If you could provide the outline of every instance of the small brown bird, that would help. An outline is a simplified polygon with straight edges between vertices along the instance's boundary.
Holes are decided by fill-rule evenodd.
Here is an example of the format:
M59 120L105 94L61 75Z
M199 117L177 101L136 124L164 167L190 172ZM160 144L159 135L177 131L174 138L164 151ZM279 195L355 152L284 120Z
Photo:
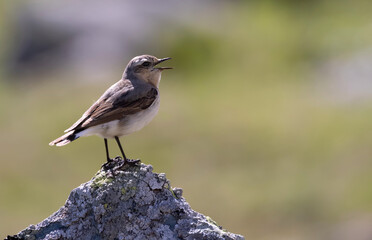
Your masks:
M128 63L120 80L109 88L82 116L82 117L69 128L65 130L66 134L49 143L49 145L63 146L83 136L97 135L104 138L106 152L107 162L112 161L109 154L107 138L115 138L124 159L124 163L129 161L126 157L120 142L119 137L132 133L141 129L151 121L158 112L160 96L159 93L159 84L163 70L173 68L167 67L157 67L158 64L172 58L165 58L159 59L150 55L142 55L134 58Z

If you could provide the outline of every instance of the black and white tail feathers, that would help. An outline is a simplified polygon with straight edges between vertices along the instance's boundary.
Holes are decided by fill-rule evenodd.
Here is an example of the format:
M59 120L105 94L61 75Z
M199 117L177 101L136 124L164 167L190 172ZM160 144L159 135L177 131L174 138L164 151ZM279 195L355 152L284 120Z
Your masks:
M79 135L78 137L76 133L75 135L75 131L71 131L49 143L50 146L56 145L57 146L63 146L79 138Z

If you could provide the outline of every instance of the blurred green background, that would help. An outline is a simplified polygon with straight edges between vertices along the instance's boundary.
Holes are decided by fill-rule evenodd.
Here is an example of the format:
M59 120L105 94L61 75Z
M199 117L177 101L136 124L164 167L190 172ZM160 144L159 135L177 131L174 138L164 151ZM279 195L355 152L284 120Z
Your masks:
M156 118L140 132L121 138L127 155L152 165L155 172L165 172L174 187L183 187L185 198L195 210L209 216L229 231L243 235L248 239L372 239L372 121L372 1L288 1L166 1L162 4L149 1L123 2L43 1L2 1L1 8L0 35L1 39L0 58L0 237L16 233L29 225L38 223L62 206L72 189L89 180L105 160L103 140L97 137L82 138L62 148L50 147L48 143L63 133L108 87L119 79L126 64L134 56L146 53L161 57L173 57L167 65L175 68L163 74L161 85L161 108ZM112 156L120 154L113 140L109 141Z

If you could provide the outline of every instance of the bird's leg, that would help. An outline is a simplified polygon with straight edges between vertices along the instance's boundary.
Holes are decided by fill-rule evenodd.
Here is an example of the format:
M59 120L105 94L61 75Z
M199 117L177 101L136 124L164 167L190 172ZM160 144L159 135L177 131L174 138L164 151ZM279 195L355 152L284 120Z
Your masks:
M112 160L111 158L110 160L109 154L108 143L106 138L104 138L105 148L106 152L107 162L113 161Z
M107 162L102 165L101 167L104 167L102 168L106 169L108 168L110 163L113 161L109 156L109 152L107 139L105 137L104 139L106 154Z
M141 160L133 160L126 158L125 154L121 145L119 138L116 136L115 135L115 139L119 147L124 159L124 163L128 163L135 164L139 162Z
M125 162L127 161L127 159L124 152L119 139L116 135L115 138L115 139L118 145L123 157Z

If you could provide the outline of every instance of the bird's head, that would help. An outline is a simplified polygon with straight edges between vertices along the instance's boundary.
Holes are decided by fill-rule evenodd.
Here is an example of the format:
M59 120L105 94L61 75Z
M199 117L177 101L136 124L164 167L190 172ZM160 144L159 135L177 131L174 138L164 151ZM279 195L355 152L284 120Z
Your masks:
M158 67L157 65L167 60L172 59L170 58L165 58L159 59L153 56L149 55L143 55L135 57L128 63L128 64L124 72L123 78L124 77L129 78L133 76L139 79L150 83L157 87L158 87L160 80L162 71L168 69L173 69L170 67Z

